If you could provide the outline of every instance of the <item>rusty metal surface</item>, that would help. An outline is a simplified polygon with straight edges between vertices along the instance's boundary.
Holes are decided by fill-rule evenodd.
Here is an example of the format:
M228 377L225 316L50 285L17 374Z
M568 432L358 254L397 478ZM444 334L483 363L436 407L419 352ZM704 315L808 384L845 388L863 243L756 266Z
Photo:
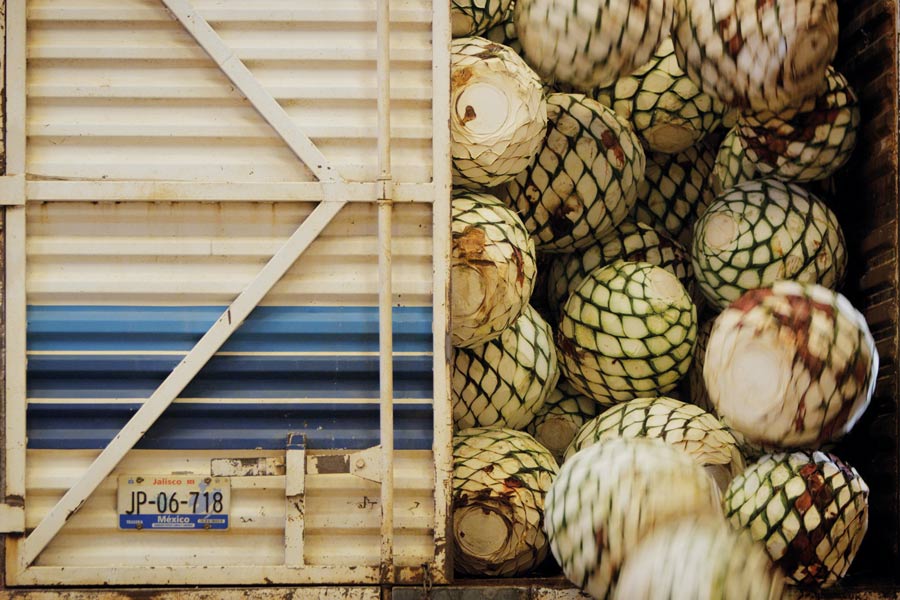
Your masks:
M298 588L291 587L251 588L217 588L201 590L187 588L162 590L156 589L132 589L110 590L82 589L54 591L12 591L0 592L0 598L12 600L173 600L309 600L313 599L330 600L379 600L380 590L374 587L357 587L321 586Z

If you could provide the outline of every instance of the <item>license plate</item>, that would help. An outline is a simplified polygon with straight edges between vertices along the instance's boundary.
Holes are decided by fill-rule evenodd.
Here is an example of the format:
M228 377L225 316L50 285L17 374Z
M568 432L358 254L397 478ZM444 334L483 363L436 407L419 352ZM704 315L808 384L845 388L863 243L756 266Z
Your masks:
M226 477L209 477L189 475L121 475L118 479L118 504L119 528L127 530L154 530L161 531L184 530L223 530L228 528L230 508L230 479Z

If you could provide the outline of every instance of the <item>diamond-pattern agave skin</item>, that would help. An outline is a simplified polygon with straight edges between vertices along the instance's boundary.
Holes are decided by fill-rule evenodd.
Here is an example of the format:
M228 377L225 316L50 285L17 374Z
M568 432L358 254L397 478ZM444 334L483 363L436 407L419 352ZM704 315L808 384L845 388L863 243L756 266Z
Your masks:
M611 85L593 90L592 95L631 122L636 132L647 144L651 151L663 153L677 153L693 146L721 124L727 107L717 99L701 92L679 67L671 38L666 38L655 51L649 61L632 73L621 78Z
M560 379L555 390L550 394L545 403L525 430L532 435L552 453L561 465L566 450L572 440L585 423L597 415L598 406L595 401L577 392L567 381Z
M457 571L470 574L496 576L512 576L524 574L541 563L547 555L548 541L543 529L545 497L558 471L556 461L550 452L526 433L508 429L471 428L460 432L453 439L453 516L454 560Z
M458 430L476 426L492 426L522 429L528 425L556 386L559 376L559 370L552 329L531 305L526 305L522 315L496 338L480 346L455 349L453 357L452 387L454 421Z
M821 286L782 281L770 287L749 291L717 317L710 335L703 374L710 400L716 413L751 442L784 448L821 447L824 443L838 439L850 430L868 406L874 390L879 357L865 319L845 297Z
M627 75L648 61L659 44L669 33L673 17L673 0L649 0L638 2L626 0L517 0L515 12L515 26L527 60L541 76L549 81L569 84L582 91L611 84L620 77Z
M511 0L450 0L451 27L453 37L478 36L482 35L492 27L500 23L509 8Z
M575 437L566 451L564 460L568 460L577 452L591 445L608 440L622 437L629 438L641 437L661 439L668 444L684 451L703 467L724 491L731 479L743 470L744 462L735 439L725 426L712 414L696 406L666 397L652 398L639 398L614 406L585 424Z
M664 268L676 276L686 287L693 278L689 255L683 247L668 236L645 224L627 220L597 243L583 250L563 255L557 255L550 265L547 277L548 293L548 306L551 313L559 318L560 312L570 294L590 272L597 268L619 260L646 262Z
M713 517L687 517L660 528L643 540L627 557L616 585L615 600L695 600L699 599L736 600L781 600L784 596L785 577L773 563L761 543L754 542L748 534L735 531L724 519Z
M683 245L690 246L693 225L715 198L709 184L709 178L716 158L710 149L701 144L674 154L652 153L648 155L644 181L639 184L635 209L635 220L665 231Z
M799 112L791 118L779 124L770 123L763 125L741 124L739 130L747 150L747 157L755 163L758 170L763 176L773 176L786 181L804 182L828 178L846 163L855 148L858 128L861 120L859 102L844 76L829 67L827 80L828 88L826 92L818 96L810 109Z
M689 373L689 386L691 403L701 408L706 411L713 411L713 410L703 378L703 367L710 334L715 319L709 319L701 319L699 326L693 354L693 358Z
M536 274L536 256L533 244L520 218L497 198L485 193L463 192L455 195L452 201L451 318L452 343L457 347L469 347L482 344L498 336L518 318L531 296Z
M547 123L546 104L540 79L513 49L480 37L464 37L451 41L451 117L450 121L453 185L475 189L493 187L511 180L528 166L543 144Z
M778 280L790 280L806 283L817 283L834 289L841 284L846 269L847 255L843 233L835 215L822 201L800 186L766 178L740 184L722 194L711 204L695 226L691 255L694 275L704 295L714 307L724 308L747 290L768 286Z
M585 95L559 93L548 96L548 126L546 139L534 162L507 185L504 200L519 213L534 238L537 250L548 252L568 252L590 244L609 232L626 218L634 206L638 184L644 176L646 159L640 142L628 124L611 110Z
M833 455L817 451L766 455L733 480L723 499L726 516L734 526L747 529L753 538L764 543L770 556L787 576L789 583L815 587L829 587L845 575L867 530L868 520L868 486L854 469Z
M749 158L746 145L741 136L737 127L733 127L727 134L718 149L710 178L710 186L714 195L717 196L737 185L755 179L757 175L757 167L755 162Z
M563 464L545 500L545 525L552 552L567 578L595 598L603 600L613 596L616 579L623 562L646 536L668 523L690 515L721 514L719 493L715 484L689 456L657 439L639 438L617 438L585 448Z
M838 11L836 0L734 0L727 2L716 0L675 0L676 15L672 35L679 64L701 90L745 111L779 111L798 104L824 90L826 69L836 54L838 39Z
M520 56L524 56L524 52L519 42L514 23L514 13L516 0L511 0L508 5L507 9L503 14L500 20L486 31L483 36L488 40L502 44L509 47Z
M557 345L562 375L580 392L605 405L641 397L660 396L675 388L690 366L692 349L695 341L697 322L696 309L687 291L675 276L663 269L645 262L616 261L610 265L592 271L572 293L565 305L557 334Z

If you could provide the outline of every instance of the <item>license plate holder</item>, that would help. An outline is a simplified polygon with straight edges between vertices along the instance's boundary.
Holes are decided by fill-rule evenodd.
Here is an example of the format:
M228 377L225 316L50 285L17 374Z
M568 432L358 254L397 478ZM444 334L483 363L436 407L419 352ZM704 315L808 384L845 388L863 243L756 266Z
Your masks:
M229 477L211 477L200 475L179 474L175 475L122 475L118 477L117 499L119 530L155 531L195 531L226 530L229 526L231 484Z

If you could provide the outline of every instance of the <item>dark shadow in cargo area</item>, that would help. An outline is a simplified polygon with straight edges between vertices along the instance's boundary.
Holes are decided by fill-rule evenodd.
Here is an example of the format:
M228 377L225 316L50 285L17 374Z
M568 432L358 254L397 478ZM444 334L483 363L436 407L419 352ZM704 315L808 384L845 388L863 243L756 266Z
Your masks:
M884 0L839 0L841 31L839 50L835 65L848 79L860 98L862 115L857 147L850 161L836 176L837 197L829 200L841 223L849 246L850 260L844 292L865 315L876 342L881 360L876 395L867 412L851 434L836 447L834 452L855 466L870 487L869 529L860 551L841 587L845 590L861 588L895 589L897 582L898 541L900 537L900 481L898 475L900 420L897 403L898 395L898 245L897 2ZM837 588L828 595L841 596L844 592Z

